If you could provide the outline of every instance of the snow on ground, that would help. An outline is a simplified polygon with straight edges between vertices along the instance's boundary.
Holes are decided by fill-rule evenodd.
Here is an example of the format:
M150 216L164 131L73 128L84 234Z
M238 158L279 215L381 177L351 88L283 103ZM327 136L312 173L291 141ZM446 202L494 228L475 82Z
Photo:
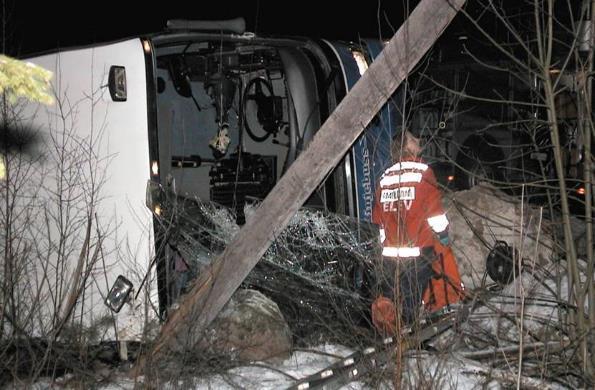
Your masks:
M230 390L239 388L249 390L285 389L295 384L294 378L303 378L317 372L353 352L344 346L326 344L308 351L304 350L297 351L289 358L275 364L271 363L256 362L251 365L230 369L223 375L219 374L201 378L190 376L161 384L158 388L167 390L182 389L210 390L215 389ZM403 374L403 388L410 389L423 388L469 390L484 389L495 390L504 389L516 384L516 373L511 371L495 370L474 360L466 359L455 353L439 355L425 351L408 353ZM110 378L108 383L94 387L100 390L131 390L144 387L144 377L130 378L123 373L116 374L105 375ZM38 390L69 388L68 383L72 375L53 381L47 379L39 381L32 386L9 386L4 389L19 389L24 388ZM558 390L567 388L558 385L524 377L520 388L533 388ZM360 381L351 383L340 388L345 390L392 389L392 385L388 381L373 387Z
M287 388L295 383L294 378L302 378L317 372L334 363L341 357L346 356L353 352L347 348L337 345L324 345L309 351L297 351L289 358L277 364L265 363L255 363L254 365L235 368L228 371L225 376L215 375L211 377L195 379L195 390L214 389L280 389ZM363 389L362 384L354 383L344 389ZM169 383L171 389L176 388L176 383ZM116 390L107 388L104 390Z
M277 363L256 362L251 365L234 368L229 370L223 375L218 374L203 378L195 377L189 377L165 383L159 388L166 389L187 389L206 390L219 389L224 390L247 389L263 390L272 389L284 389L294 384L296 379L303 378L321 370L353 352L353 351L343 346L326 344L308 351L304 350L295 351L291 357ZM144 377L130 378L121 373L116 375L110 375L110 382L94 388L101 390L132 390L139 387L144 381ZM68 381L73 376L69 375L62 378L58 378L53 382L49 379L43 379L32 385L23 386L13 385L4 388L5 390L25 388L35 390L42 390L58 388L68 388ZM343 387L343 389L358 390L367 389L361 382L354 382Z
M408 358L404 372L404 388L411 389L425 388L440 389L475 390L484 389L495 390L517 388L517 384L524 389L557 390L570 389L561 385L534 378L523 376L518 376L516 369L496 369L477 361L465 358L455 352L442 356L430 353L426 351L422 351Z
M447 353L434 353L426 351L408 351L403 372L403 388L410 389L420 388L473 390L478 389L494 390L515 387L545 390L568 389L562 385L539 379L518 375L517 366L494 368L489 360L484 362L463 357L483 350L488 346L476 345L465 341L469 334L490 334L500 336L501 347L511 345L530 329L538 333L542 328L557 322L557 308L551 304L555 301L553 281L544 276L555 272L549 270L543 275L527 272L489 300L487 305L476 308L469 317L467 322L461 326L462 334L450 329L433 341L434 346ZM289 358L272 363L258 362L229 370L224 374L218 374L205 377L193 377L188 374L157 386L161 389L205 390L210 389L283 389L295 384L296 380L304 378L325 368L354 352L345 346L325 344L310 350L297 350ZM97 379L108 378L94 388L102 390L131 390L143 387L144 377L131 379L121 370L106 370L102 373L92 373ZM28 389L41 390L58 388L69 389L69 383L77 384L72 375L54 380L44 379L34 384L12 385L3 389ZM345 385L343 389L361 390L382 388L377 385L372 386L362 381ZM383 375L388 381L383 385L386 390L392 388L389 373L382 373L383 368L378 368L377 376ZM519 329L518 315L524 313L523 329ZM513 316L509 321L497 313L506 313ZM565 277L562 281L562 292L566 289Z

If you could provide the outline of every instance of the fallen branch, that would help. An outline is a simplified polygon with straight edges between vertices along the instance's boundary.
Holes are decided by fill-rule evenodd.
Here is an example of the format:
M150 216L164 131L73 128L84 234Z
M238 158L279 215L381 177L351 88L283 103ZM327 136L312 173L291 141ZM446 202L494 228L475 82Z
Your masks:
M470 359L479 360L488 358L492 358L496 355L518 354L521 350L525 353L537 352L537 351L545 349L551 350L552 349L558 350L566 347L570 345L570 341L567 339L559 341L539 342L529 343L522 346L517 345L499 348L489 348L477 351L472 351L457 353L462 357Z

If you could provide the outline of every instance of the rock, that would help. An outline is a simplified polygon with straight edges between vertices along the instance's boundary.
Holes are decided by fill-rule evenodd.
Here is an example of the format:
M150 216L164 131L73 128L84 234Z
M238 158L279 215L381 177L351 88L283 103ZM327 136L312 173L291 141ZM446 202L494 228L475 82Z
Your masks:
M454 192L445 198L445 206L450 223L449 232L453 250L457 259L462 281L467 287L474 288L481 286L485 280L492 281L486 274L486 256L497 241L504 241L515 249L525 264L536 264L545 265L551 260L553 249L553 242L550 225L541 216L541 211L519 201L488 185L480 185L464 191Z
M564 271L559 264L550 263L547 268L528 270L501 290L493 291L491 295L483 296L473 309L466 320L457 330L450 329L432 341L432 346L441 351L463 350L472 351L479 351L492 347L501 347L518 344L522 334L528 343L535 340L527 334L538 336L539 340L547 341L556 338L555 333L559 326L559 308L556 302L562 302L557 296L559 290L563 298L567 296L567 279L563 277L558 291L555 277ZM520 325L522 320L522 329Z
M508 286L497 296L491 298L486 305L479 308L473 313L465 327L471 330L481 328L484 335L492 335L486 338L490 342L498 339L500 346L517 343L527 332L537 336L539 340L549 340L560 325L558 316L559 308L557 304L560 298L565 298L565 291L560 291L562 297L558 297L557 282L552 278L565 270L554 270L560 267L552 264L551 269L537 270L525 273ZM562 282L567 292L567 282L565 276ZM523 327L519 326L522 317Z
M436 349L443 351L459 350L474 351L482 351L487 348L519 345L520 340L527 344L537 341L561 341L564 332L560 333L560 329L564 329L565 314L567 314L568 290L567 264L564 260L559 263L550 263L546 266L528 270L500 291L496 291L490 296L485 296L486 302L480 301L473 311L456 332L451 329L431 342ZM579 259L579 269L587 270L587 263ZM587 274L580 272L580 283L586 283ZM584 315L588 316L588 302L584 302Z
M571 228L573 236L578 257L587 258L587 230L586 232L587 225L585 221L573 216L570 220L571 224ZM564 237L563 226L560 222L556 227L559 237ZM595 247L593 249L595 252Z
M258 291L249 289L241 289L236 291L230 300L203 334L198 336L193 334L191 324L180 333L185 336L178 340L178 345L174 349L197 350L217 354L225 354L244 361L266 360L272 358L287 358L292 350L292 334L289 327L276 303Z

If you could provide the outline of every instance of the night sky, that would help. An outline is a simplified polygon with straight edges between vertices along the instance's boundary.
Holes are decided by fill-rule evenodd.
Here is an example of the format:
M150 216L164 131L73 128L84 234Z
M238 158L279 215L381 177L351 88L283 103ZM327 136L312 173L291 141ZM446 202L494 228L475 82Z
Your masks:
M367 0L358 5L345 6L346 2L308 1L255 0L235 1L217 0L209 2L203 0L185 1L170 0L133 4L132 2L107 0L101 1L80 1L76 3L49 1L32 3L22 0L0 0L4 5L3 15L6 21L5 52L12 55L23 55L56 48L108 41L139 34L163 31L168 19L214 20L235 18L241 16L245 18L248 31L269 35L298 35L336 39L355 40L359 37L391 37L401 23L408 7L407 0Z

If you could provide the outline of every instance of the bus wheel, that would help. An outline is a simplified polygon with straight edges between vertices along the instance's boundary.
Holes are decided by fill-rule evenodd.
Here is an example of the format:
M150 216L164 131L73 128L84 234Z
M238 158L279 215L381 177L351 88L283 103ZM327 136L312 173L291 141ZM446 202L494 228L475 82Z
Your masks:
M477 185L482 182L488 182L496 185L504 180L502 168L505 164L504 156L502 152L495 141L486 137L472 136L465 142L457 156L456 161L455 188L459 190L469 189Z

